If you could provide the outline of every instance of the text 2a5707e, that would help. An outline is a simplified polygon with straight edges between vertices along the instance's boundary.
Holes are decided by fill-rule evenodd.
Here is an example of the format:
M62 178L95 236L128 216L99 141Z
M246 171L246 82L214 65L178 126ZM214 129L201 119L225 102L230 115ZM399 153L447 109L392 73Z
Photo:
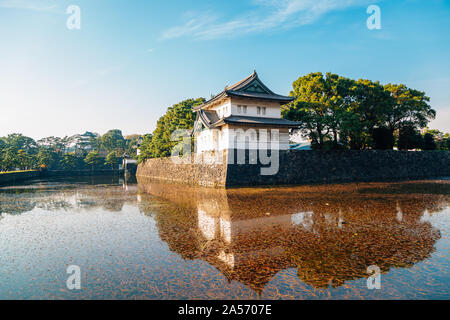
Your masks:
M249 315L270 315L271 313L271 305L223 305L222 308L222 314L227 315L240 315L244 314Z

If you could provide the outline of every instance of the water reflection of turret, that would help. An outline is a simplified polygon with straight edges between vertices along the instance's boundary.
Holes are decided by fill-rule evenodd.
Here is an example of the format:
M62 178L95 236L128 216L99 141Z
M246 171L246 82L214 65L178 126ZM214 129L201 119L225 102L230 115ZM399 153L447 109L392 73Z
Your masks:
M137 182L136 177L137 176L128 174L124 176L124 179L121 179L119 180L122 185L123 189L127 192L133 193L137 193L138 189L137 186Z
M440 193L420 195L400 184L369 184L266 189L214 189L162 184L140 179L139 184L140 190L171 201L154 212L161 239L167 242L171 250L178 253L185 259L202 259L220 270L230 281L235 280L245 284L259 293L278 271L288 268L296 268L299 279L316 288L337 287L349 280L367 277L367 266L376 265L386 272L393 267L409 267L429 257L440 234L430 223L421 219L425 212L432 214L447 207L448 197L445 189ZM380 195L380 188L404 190Z

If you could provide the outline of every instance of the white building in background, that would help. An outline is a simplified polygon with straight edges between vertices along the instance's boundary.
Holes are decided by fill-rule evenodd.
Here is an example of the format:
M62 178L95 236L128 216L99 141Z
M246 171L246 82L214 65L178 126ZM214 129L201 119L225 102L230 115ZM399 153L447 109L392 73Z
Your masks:
M276 145L282 150L289 150L289 129L298 127L299 123L281 118L281 106L292 101L295 98L276 94L266 87L259 78L255 71L253 74L233 85L225 88L222 92L203 104L194 108L197 113L193 133L196 138L196 153L207 151L220 151L235 148L239 149L244 148L256 149L266 142L270 145Z

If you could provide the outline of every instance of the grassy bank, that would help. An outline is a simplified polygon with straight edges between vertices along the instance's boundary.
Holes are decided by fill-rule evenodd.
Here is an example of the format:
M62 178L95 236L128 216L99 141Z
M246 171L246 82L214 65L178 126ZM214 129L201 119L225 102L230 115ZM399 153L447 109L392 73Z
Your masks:
M39 170L19 170L17 171L5 171L0 172L0 174L10 174L17 173L30 172L34 172Z

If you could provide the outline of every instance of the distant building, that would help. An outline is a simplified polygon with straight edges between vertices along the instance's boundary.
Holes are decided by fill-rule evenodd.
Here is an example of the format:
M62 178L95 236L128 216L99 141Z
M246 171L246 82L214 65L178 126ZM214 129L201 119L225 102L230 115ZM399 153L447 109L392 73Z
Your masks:
M290 150L312 150L311 145L309 142L305 142L307 143L303 143L291 144L290 146Z
M207 151L220 151L235 148L248 148L249 143L259 143L260 141L277 142L281 150L289 150L289 129L298 127L299 123L281 118L281 106L292 101L295 98L276 94L263 84L255 71L252 75L225 89L219 94L201 105L194 108L197 113L193 133L197 140L196 153ZM241 139L245 143L240 143Z
M143 140L143 137L139 137L138 142L137 140L136 150L137 156L139 156L141 152L140 148L142 144Z
M118 168L122 169L126 172L133 174L135 174L137 169L138 161L133 158L127 154L125 152L122 157L122 166Z

